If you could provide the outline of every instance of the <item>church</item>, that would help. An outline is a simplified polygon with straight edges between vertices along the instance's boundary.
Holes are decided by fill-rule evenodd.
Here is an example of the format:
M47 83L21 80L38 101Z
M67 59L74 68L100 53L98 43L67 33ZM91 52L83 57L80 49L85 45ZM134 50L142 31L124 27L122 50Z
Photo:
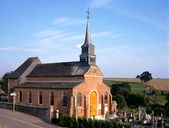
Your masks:
M87 19L85 38L84 44L81 47L81 52L79 61L71 62L47 63L42 63L38 57L30 57L13 72L9 75L8 84L9 93L16 92L16 104L23 105L45 107L49 107L53 106L53 108L59 110L60 113L66 113L71 116L74 115L77 117L97 118L104 117L107 112L112 113L116 112L117 105L115 101L112 101L112 96L110 91L110 87L103 83L103 75L96 63L95 47L91 41L91 36L89 30L89 16L88 14Z

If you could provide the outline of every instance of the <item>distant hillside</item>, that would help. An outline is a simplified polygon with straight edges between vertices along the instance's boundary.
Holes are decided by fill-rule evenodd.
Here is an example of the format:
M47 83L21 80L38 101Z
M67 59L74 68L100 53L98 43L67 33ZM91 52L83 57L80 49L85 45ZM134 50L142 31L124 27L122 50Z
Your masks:
M145 84L152 86L151 87L157 90L165 91L169 91L169 79L154 79L150 81ZM104 78L104 80L108 80L116 82L123 82L138 83L142 83L139 79L133 78Z

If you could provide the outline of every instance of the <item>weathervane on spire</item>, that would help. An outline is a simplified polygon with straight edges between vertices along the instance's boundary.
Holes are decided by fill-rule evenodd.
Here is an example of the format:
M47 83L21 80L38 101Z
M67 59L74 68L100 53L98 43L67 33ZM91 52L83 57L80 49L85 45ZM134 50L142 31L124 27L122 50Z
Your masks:
M90 12L88 7L87 14L87 19L89 19Z

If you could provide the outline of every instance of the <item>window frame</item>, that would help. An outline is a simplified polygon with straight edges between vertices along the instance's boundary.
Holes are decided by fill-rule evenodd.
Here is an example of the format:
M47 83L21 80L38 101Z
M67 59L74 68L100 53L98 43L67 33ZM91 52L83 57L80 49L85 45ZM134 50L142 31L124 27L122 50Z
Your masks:
M32 91L29 91L28 94L28 103L31 104L32 104Z
M43 104L43 98L42 91L39 91L38 94L38 104L41 105Z
M54 104L55 97L54 96L54 92L50 92L50 105L53 106Z
M22 96L22 91L20 89L19 94L19 101L21 104L23 100L21 99L23 99Z
M68 105L68 104L67 101L68 103L67 97L67 93L65 92L63 92L62 101L62 105L63 107L67 107Z
M82 93L80 91L77 95L77 106L80 107L82 106Z
M108 93L106 91L104 94L104 104L108 104Z

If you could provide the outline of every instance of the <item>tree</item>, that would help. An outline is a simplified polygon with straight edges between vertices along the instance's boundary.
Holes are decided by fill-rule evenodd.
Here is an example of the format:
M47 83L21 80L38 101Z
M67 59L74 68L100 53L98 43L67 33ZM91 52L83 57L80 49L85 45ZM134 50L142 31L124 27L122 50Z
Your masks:
M126 100L127 100L127 105L131 107L135 107L144 106L146 105L146 101L145 97L139 94L130 94Z
M165 110L166 116L169 117L169 106L167 106Z
M137 75L136 78L139 79L140 79L140 75Z
M162 114L160 113L165 113L165 109L164 106L163 106L159 104L156 103L151 105L151 110L154 111L154 115L156 116L160 116Z
M127 106L124 96L123 96L119 94L115 95L117 96L113 96L113 100L115 100L116 101L118 105L118 109L122 109L126 107Z
M1 89L5 91L7 94L8 90L8 75L12 72L8 72L4 74L2 78L2 84Z
M167 93L166 96L167 101L169 102L169 93Z
M168 118L169 116L169 94L168 92L166 96L167 102L165 105L165 113Z
M140 76L140 80L146 82L147 82L153 79L152 76L152 74L147 71L143 72Z
M128 97L129 93L130 95L131 89L131 88L129 84L124 82L124 83L113 84L111 88L111 94L114 95L115 95L119 94L125 97Z

